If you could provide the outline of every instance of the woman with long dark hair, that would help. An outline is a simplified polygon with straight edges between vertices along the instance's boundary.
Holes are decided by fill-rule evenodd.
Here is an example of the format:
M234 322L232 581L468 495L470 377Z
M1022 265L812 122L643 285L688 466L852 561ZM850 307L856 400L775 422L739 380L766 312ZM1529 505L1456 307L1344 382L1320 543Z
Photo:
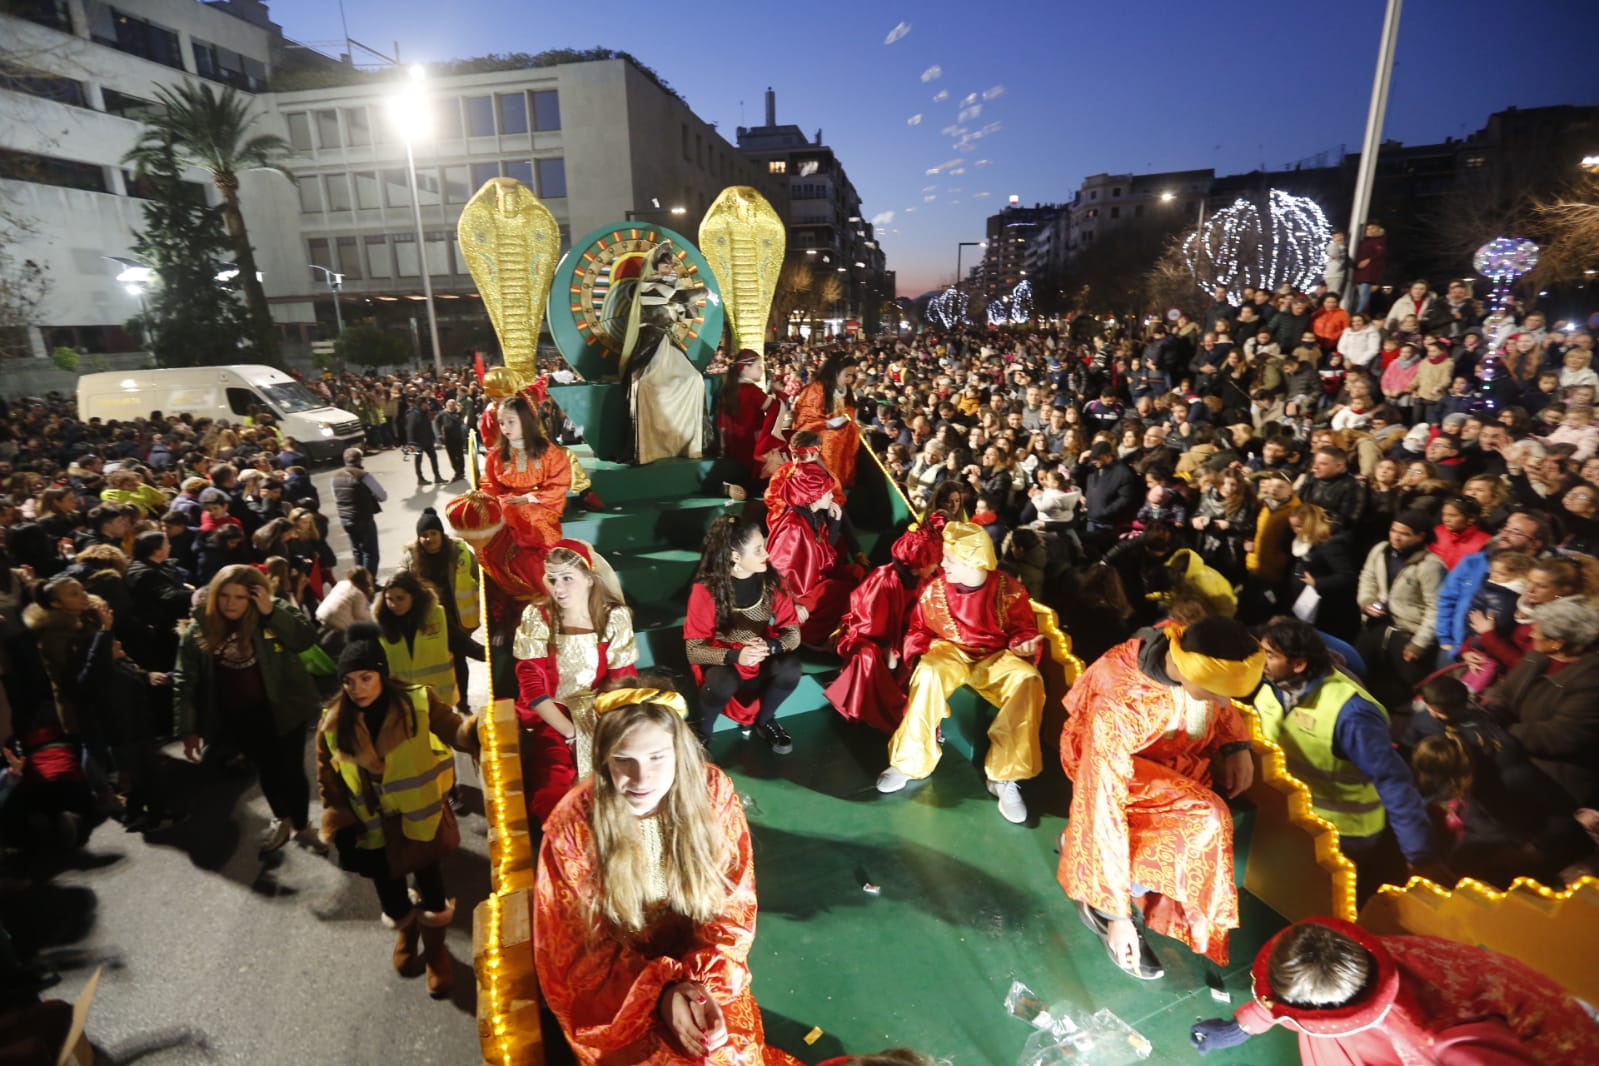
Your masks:
M741 349L726 372L717 406L716 424L721 441L723 458L736 467L738 480L730 483L747 490L759 482L768 480L783 458L782 442L774 432L783 405L777 396L768 394L759 383L764 374L764 362L760 354L750 349Z
M795 397L793 425L795 431L810 430L820 437L823 463L846 490L854 486L857 453L860 445L860 431L855 421L856 403L853 387L857 368L844 351L834 351L827 356L811 382Z
M497 411L500 441L488 452L479 488L499 500L505 523L518 546L541 553L560 538L561 520L574 473L566 451L549 440L537 411L524 393L517 393L500 402Z
M409 570L398 570L381 589L373 612L390 669L401 682L428 685L437 696L453 707L459 699L455 667L456 648L452 647L453 633L435 589Z
M700 689L700 717L696 731L702 743L708 743L720 715L726 710L730 717L755 729L778 755L792 752L792 739L776 718L776 711L797 686L802 673L799 659L800 623L793 599L769 561L765 536L759 524L724 515L714 520L705 538L701 562L689 596L684 632L688 662Z

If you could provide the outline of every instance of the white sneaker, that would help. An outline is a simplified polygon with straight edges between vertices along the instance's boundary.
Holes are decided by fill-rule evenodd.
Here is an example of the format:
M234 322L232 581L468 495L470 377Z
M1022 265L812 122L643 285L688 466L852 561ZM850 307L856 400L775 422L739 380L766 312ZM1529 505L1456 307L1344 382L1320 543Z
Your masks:
M891 765L881 773L876 781L876 789L881 793L894 793L904 789L911 779Z
M273 819L260 837L259 852L264 855L281 849L295 832L291 822L286 819Z
M997 798L999 811L1006 820L1014 824L1024 824L1028 816L1028 812L1017 783L1013 781L987 781L988 792Z

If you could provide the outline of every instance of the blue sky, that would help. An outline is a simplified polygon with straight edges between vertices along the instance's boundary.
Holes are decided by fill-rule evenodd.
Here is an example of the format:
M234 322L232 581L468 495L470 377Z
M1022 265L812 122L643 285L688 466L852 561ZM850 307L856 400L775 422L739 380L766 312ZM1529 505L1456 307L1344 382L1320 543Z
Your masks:
M1068 200L1085 175L1213 167L1220 173L1279 167L1320 153L1359 150L1385 4L1380 0L1282 0L1273 4L1234 0L970 3L942 0L781 3L763 0L662 5L517 2L511 0L343 0L351 36L386 51L397 41L406 61L443 60L499 52L599 46L628 50L659 72L733 142L736 126L760 124L766 86L778 91L778 121L823 134L845 164L879 233L902 294L917 294L953 277L956 242L982 239L985 219L1015 193L1024 204ZM1466 136L1507 105L1599 104L1599 75L1582 49L1599 39L1599 1L1539 0L1517 5L1478 0L1410 0L1406 2L1384 136L1413 144ZM336 53L343 38L338 4L324 0L272 0L269 10L290 37Z

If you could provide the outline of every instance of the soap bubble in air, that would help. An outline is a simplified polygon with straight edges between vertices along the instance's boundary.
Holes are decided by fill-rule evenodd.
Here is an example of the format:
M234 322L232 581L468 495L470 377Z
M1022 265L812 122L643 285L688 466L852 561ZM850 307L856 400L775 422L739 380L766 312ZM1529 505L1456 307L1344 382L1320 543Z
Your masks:
M932 99L934 103L940 103L949 99L951 93L946 89L940 89Z
M1004 95L1006 91L1004 85L996 85L982 92L982 99L986 101L991 101Z
M913 127L918 125L922 122L923 116L921 113L917 113L907 119L907 125Z
M941 66L935 64L926 69L920 76L920 80L924 83L929 83L941 77L943 72Z
M904 38L911 31L912 27L910 23L901 21L888 33L884 40L884 45L891 45Z
M957 117L959 122L963 123L971 121L980 116L982 112L982 104L977 104L963 109L959 112Z

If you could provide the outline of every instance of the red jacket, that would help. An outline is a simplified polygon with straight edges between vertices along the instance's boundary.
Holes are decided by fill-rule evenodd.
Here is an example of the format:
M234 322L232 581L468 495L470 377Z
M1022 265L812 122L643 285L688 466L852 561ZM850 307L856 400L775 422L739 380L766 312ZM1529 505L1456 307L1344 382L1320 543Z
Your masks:
M1428 548L1443 561L1448 569L1452 570L1463 557L1475 553L1491 540L1491 534L1473 525L1457 533L1450 532L1442 523L1434 528L1434 541Z

